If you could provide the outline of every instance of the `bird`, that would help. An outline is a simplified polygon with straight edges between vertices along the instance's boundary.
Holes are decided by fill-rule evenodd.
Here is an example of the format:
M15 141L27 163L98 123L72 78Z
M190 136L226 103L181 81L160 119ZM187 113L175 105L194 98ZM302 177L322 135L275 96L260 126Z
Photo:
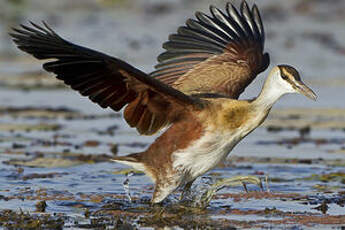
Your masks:
M168 196L179 188L188 191L196 179L214 168L227 157L234 147L265 120L275 102L285 94L294 93L301 94L316 101L317 96L302 80L299 73L294 67L284 64L274 66L268 75L260 93L256 98L248 100L238 99L247 86L261 73L269 67L270 57L268 53L264 52L265 34L261 17L256 3L250 8L246 0L238 7L229 2L223 10L210 5L210 14L196 12L194 19L189 19L163 44L164 52L157 57L158 63L152 73L145 73L120 59L72 43L61 37L44 21L40 24L32 22L13 29L10 35L18 48L40 60L53 59L43 64L45 70L54 74L67 85L103 108L109 108L117 112L123 109L123 117L130 127L136 128L139 134L146 135L160 134L146 150L124 156L115 157L113 161L127 165L144 172L155 184L151 202L155 204L162 203Z

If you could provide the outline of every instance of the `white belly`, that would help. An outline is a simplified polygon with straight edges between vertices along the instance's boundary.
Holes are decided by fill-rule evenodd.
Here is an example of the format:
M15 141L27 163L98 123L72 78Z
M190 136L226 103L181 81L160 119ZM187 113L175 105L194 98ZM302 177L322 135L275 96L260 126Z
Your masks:
M190 181L212 169L218 165L218 163L225 159L234 147L242 138L241 132L235 132L223 133L206 132L203 137L198 140L191 146L183 150L178 151L173 154L173 168L182 173L185 178L185 180Z

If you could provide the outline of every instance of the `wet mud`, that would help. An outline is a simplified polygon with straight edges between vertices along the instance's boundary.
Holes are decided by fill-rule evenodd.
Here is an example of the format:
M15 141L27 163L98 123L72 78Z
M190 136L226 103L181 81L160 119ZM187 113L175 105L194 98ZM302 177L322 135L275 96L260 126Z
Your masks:
M9 27L28 18L48 21L68 38L115 55L146 71L152 70L155 57L160 51L160 45L192 11L208 9L209 1L176 1L142 3L136 0L134 5L126 1L85 1L84 6L69 2L65 4L50 3L42 10L37 1L14 1L10 4L6 1L0 0L7 9L6 14L0 13L0 18L6 21L6 25L0 27L0 228L9 229L170 229L343 229L345 225L345 90L345 76L342 68L345 64L344 41L344 1L336 1L327 8L324 1L263 1L259 3L267 29L267 48L272 54L272 63L287 62L301 69L302 77L320 95L317 104L295 95L286 96L273 109L266 122L237 146L227 160L195 182L188 200L179 201L181 190L171 195L165 203L159 206L153 206L149 203L154 186L143 173L111 161L113 156L143 151L156 137L141 137L126 125L121 114L101 109L65 86L41 69L40 63L13 49L5 34ZM246 91L243 98L248 98L257 95L264 77L260 76ZM249 175L256 179L241 183L222 184L228 178L236 178ZM205 193L218 186L205 202ZM218 1L213 3L221 7L224 3ZM65 11L65 17L58 16Z

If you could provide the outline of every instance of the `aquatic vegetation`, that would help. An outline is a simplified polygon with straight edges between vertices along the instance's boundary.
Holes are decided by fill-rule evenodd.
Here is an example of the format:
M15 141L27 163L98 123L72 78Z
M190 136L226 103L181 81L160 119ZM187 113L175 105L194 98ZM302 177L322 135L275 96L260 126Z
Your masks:
M261 179L255 176L235 176L237 177L227 178L223 178L218 180L213 184L205 191L204 191L200 197L200 200L194 200L193 203L198 207L202 208L206 208L209 204L216 192L224 188L224 187L237 186L241 185L244 186L245 190L247 190L246 185L246 183L251 183L256 185L263 189Z
M63 218L59 217L60 216L44 215L30 215L32 214L22 212L18 213L11 210L2 210L0 213L0 226L9 229L62 229L65 223Z
M320 174L312 174L312 175L308 177L302 178L299 180L317 180L323 182L327 182L336 181L340 182L340 183L345 185L345 172L331 172L333 173L324 174L318 175Z
M314 108L305 108L302 98L287 100L274 109L266 122L234 151L232 156L206 175L203 181L196 183L186 200L179 201L179 190L161 207L152 207L149 202L153 189L152 183L139 171L124 168L110 161L115 154L119 156L134 152L143 151L154 138L140 137L119 122L122 115L98 109L83 101L77 94L69 93L62 84L39 70L41 66L27 57L18 59L7 36L9 27L30 20L44 20L55 25L64 36L81 41L122 58L133 57L132 61L147 71L168 32L175 31L176 24L170 18L185 18L186 11L191 12L198 8L207 8L208 1L195 1L167 3L167 9L162 2L134 0L124 4L119 1L103 1L85 0L82 7L79 1L61 0L32 5L26 0L11 1L0 0L4 7L0 13L3 24L0 28L0 170L0 229L133 229L137 228L226 229L341 229L345 224L345 190L344 183L345 161L345 111L343 98L345 84L343 67L344 53L342 36L345 1L297 1L258 2L264 10L265 20L272 20L272 26L267 31L272 49L277 50L275 60L292 60L299 65L307 82L317 88L320 99ZM253 175L256 179L246 181L248 194L240 181L235 179L238 175ZM129 189L125 191L123 185L129 173L135 173L129 179ZM265 175L269 176L269 193L266 186ZM111 36L99 36L99 34L108 34L109 28L112 32ZM265 191L260 191L260 178ZM65 1L68 5L68 9L61 7ZM315 49L325 56L315 55ZM298 20L304 23L295 26ZM136 33L127 33L129 28ZM235 178L231 182L226 178ZM80 33L75 34L76 27Z
M47 124L41 123L41 124L34 125L36 124L0 124L0 131L16 131L16 130L28 132L33 131L56 131L60 129L61 128L59 125L53 124Z

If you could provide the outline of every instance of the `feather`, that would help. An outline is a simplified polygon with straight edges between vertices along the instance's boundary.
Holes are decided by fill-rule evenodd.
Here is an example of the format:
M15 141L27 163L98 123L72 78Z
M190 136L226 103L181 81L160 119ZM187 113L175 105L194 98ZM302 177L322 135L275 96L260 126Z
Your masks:
M264 42L265 38L263 25L261 19L257 6L255 5L250 9L246 1L243 1L238 11L230 2L226 6L226 14L211 4L210 9L211 16L201 12L195 12L196 19L188 19L185 26L179 27L176 33L169 36L169 41L163 44L163 47L166 51L159 55L157 59L159 63L155 66L156 70L149 75L181 90L186 93L198 91L205 93L209 91L225 94L231 97L237 97L254 78L260 72L265 70L269 63L269 59L268 54L263 54ZM248 75L235 77L230 73L242 68L242 63L246 63L248 70L241 70ZM227 72L218 75L214 72L220 69ZM230 81L226 77L227 75L232 76ZM198 82L194 87L192 82ZM223 68L226 63L227 71ZM178 85L174 84L179 78Z

